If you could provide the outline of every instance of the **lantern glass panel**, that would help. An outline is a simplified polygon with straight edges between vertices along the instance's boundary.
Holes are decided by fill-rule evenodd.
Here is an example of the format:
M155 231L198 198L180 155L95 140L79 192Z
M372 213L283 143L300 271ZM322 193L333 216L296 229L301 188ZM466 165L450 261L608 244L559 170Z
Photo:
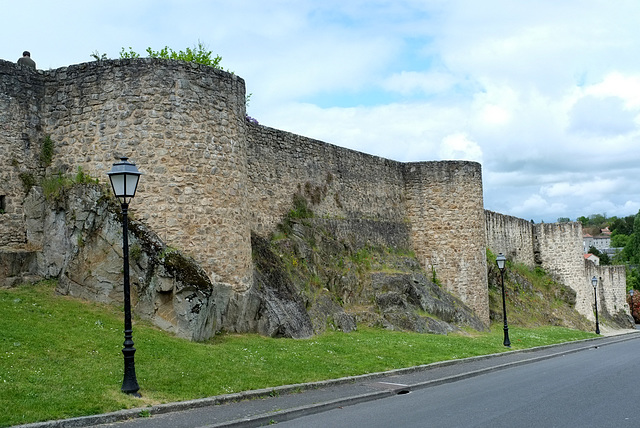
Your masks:
M126 174L125 177L126 177L124 189L124 195L127 197L133 197L135 194L139 178L139 175L135 174Z
M497 256L496 261L497 265L500 270L504 269L506 259L502 253L501 253Z
M122 174L113 174L108 177L110 178L114 193L116 197L121 197L125 196L125 176Z

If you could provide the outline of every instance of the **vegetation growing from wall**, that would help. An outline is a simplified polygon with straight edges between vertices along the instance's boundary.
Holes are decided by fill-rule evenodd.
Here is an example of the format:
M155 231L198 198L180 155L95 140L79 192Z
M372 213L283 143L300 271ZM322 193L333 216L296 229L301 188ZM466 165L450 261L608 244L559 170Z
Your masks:
M309 205L318 203L326 194L322 187L305 185L294 195L292 208L268 242L269 251L262 244L257 252L257 240L252 239L254 246L254 263L265 276L276 278L279 284L287 284L284 288L297 294L304 304L310 317L314 332L320 333L327 328L348 331L355 329L357 324L423 332L446 333L456 330L458 324L481 330L485 327L468 307L431 281L432 274L424 272L410 249L358 243L356 239L349 238L349 233L356 235L360 233L357 223L350 224L345 219L315 219ZM326 227L333 222L350 230L346 236L338 237Z
M52 161L54 148L54 144L49 134L42 141L40 157L40 161L42 165L46 167L50 165Z
M60 172L51 176L46 177L41 181L41 185L45 198L50 201L61 201L64 197L66 191L77 184L99 184L99 180L91 177L90 175L83 171L82 167L78 167L77 173L72 176L65 175Z
M222 59L219 55L213 56L212 51L208 50L207 46L198 40L198 44L191 48L187 47L185 50L175 51L167 46L155 52L150 46L146 50L148 57L154 58L171 59L198 63L215 68L222 69L220 63ZM128 52L123 46L120 53L120 58L138 58L141 56L130 47Z
M530 327L549 326L560 326L588 331L592 328L592 324L575 310L576 294L571 288L555 281L541 268L537 267L533 270L521 263L513 263L507 259L504 275L508 326ZM503 322L502 295L500 271L497 267L495 255L487 249L487 260L489 284L489 294L490 316L492 322Z
M151 47L147 47L146 52L148 57L153 58L169 59L192 62L223 70L221 64L222 58L218 55L213 56L213 54L203 42L200 41L192 47L188 47L184 50L175 51L167 46L159 50L155 51ZM120 59L132 59L139 58L142 56L131 47L127 50L122 46L120 53ZM107 55L96 50L89 55L97 61L104 61L109 59ZM248 103L250 95L246 98Z
M37 183L36 179L32 173L27 172L23 172L19 174L19 177L23 185L23 190L24 188L25 193L28 193L31 188L32 187Z

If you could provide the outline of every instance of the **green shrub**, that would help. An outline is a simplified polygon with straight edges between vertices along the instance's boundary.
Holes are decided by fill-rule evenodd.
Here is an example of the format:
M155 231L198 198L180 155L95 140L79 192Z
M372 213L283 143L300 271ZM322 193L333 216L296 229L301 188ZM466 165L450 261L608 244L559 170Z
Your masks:
M198 44L191 48L187 47L184 51L176 51L166 46L158 51L154 51L150 46L146 50L148 57L153 58L171 59L197 63L219 69L222 69L220 63L222 59L219 55L213 56L211 51L209 51L204 43L198 41ZM120 53L120 58L125 59L129 59L140 58L140 54L136 53L130 46L127 52L123 46ZM91 55L97 59L106 59L102 56L101 58L95 53Z
M60 172L52 176L44 178L41 182L41 185L45 198L50 201L61 200L65 191L77 184L98 184L99 180L91 176L83 171L82 167L79 166L77 172L73 178L64 175Z
M99 180L96 178L91 177L89 174L85 173L81 166L78 166L78 170L76 174L74 182L77 184L99 184Z
M53 156L54 149L54 145L52 139L51 141L50 135L47 135L42 142L41 148L40 159L41 164L46 167L51 165Z
M35 176L34 178L33 174L27 172L19 173L19 177L22 182L24 189L25 193L28 193L29 191L36 183Z
M293 203L294 207L288 214L288 218L291 219L312 218L314 214L312 210L308 207L308 203L305 197L298 193L296 193L293 198Z
M50 201L61 200L63 196L66 189L70 188L73 184L73 180L63 175L60 172L55 175L51 177L46 178L42 180L41 185L45 198Z

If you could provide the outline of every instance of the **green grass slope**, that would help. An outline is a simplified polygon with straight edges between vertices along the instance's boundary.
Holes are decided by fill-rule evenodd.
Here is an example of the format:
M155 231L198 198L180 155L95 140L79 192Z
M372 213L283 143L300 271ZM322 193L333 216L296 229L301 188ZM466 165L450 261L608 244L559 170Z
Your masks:
M123 314L119 308L57 296L54 291L54 281L0 290L0 409L0 426L4 426L87 415L255 389L341 377L504 351L501 325L496 324L491 332L438 335L398 332L363 327L352 333L329 332L309 339L278 339L249 335L219 335L209 342L197 343L179 339L139 321L135 323L133 336L136 349L136 366L142 397L138 399L120 392L123 370L122 344L123 340ZM514 349L594 337L590 333L558 327L526 329L514 324L510 332Z

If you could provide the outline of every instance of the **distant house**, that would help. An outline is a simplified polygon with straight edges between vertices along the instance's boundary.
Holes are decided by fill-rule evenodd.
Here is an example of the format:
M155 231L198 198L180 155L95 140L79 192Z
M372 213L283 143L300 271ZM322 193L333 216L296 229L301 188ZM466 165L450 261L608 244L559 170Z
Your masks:
M597 267L599 264L600 259L596 255L589 253L585 254L584 255L585 260L588 260L595 264Z
M584 234L583 235L583 253L585 253L586 254L591 246L593 246L593 236L587 233L586 233Z
M594 247L600 251L603 251L610 248L611 238L611 234L608 230L608 228L602 229L607 231L595 236L588 234L583 234L583 252L587 253L590 247Z

